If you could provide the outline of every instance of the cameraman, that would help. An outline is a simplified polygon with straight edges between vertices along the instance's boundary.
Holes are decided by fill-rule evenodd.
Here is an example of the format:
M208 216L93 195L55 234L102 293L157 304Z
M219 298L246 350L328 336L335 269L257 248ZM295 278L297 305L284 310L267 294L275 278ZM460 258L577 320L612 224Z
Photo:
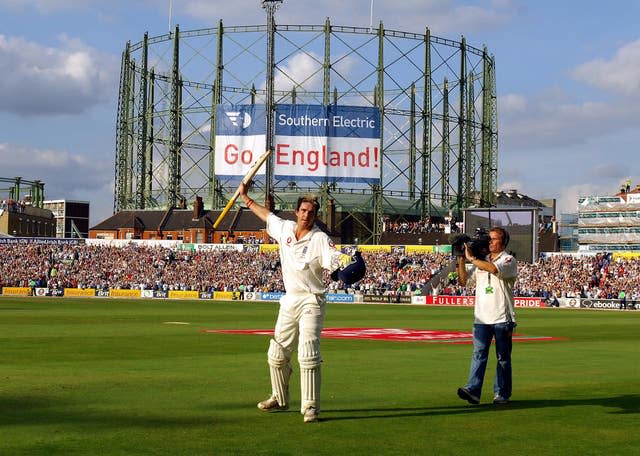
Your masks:
M494 404L508 404L512 391L512 373L511 358L513 329L516 325L514 307L513 288L517 275L517 265L516 258L504 251L509 239L507 231L499 227L489 229L489 253L483 258L474 257L469 245L465 243L464 255L457 258L457 268L459 284L465 286L470 278L470 286L475 282L475 298L473 337L474 348L467 385L458 389L457 393L460 398L472 404L479 403L492 338L495 337L496 345L497 364L494 382ZM465 260L472 263L468 272Z

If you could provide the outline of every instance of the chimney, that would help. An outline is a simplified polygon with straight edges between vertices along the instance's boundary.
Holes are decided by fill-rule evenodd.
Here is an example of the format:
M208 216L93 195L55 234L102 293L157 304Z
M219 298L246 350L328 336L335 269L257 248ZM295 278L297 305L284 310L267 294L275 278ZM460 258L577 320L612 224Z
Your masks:
M198 196L197 195L193 206L193 220L197 220L201 217L203 210L203 202L202 197Z
M327 224L329 229L331 233L335 233L336 217L336 213L335 200L331 197L328 202L328 222Z
M273 196L270 192L265 198L265 206L268 210L273 212L275 209L275 201Z

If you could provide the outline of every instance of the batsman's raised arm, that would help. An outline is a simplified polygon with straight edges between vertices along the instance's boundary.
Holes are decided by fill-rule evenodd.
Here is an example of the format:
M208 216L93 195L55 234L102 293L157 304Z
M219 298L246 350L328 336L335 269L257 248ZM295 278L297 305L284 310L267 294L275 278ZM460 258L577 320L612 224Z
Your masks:
M248 196L248 185L242 182L239 187L239 196L243 201L247 208L251 210L258 217L266 223L268 217L271 212L266 208L258 203L254 200Z

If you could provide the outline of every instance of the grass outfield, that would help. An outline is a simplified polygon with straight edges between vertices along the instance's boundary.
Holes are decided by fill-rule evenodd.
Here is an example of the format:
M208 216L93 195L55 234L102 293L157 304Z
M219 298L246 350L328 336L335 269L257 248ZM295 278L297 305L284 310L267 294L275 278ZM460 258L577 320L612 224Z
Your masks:
M24 299L0 297L0 455L225 455L229 454L326 455L410 455L414 454L455 455L565 455L638 454L640 443L640 312L534 309L519 309L519 333L535 336L555 336L563 340L514 343L514 401L505 407L490 404L495 359L490 361L481 406L470 406L456 397L456 388L466 382L471 345L338 339L323 339L323 388L321 422L304 425L299 410L299 380L296 362L292 386L292 410L271 415L257 410L255 404L270 392L266 359L268 336L202 333L204 329L272 329L277 305L268 303L91 299ZM471 308L330 304L325 327L381 327L470 331L472 316Z

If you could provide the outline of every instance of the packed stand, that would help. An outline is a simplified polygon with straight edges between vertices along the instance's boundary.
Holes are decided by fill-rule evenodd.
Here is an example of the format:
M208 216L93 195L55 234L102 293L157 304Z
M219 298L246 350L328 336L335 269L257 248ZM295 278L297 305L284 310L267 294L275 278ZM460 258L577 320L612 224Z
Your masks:
M539 297L546 301L562 298L585 298L618 299L622 294L632 301L640 301L640 258L630 259L618 258L614 261L610 253L601 253L594 255L585 255L581 256L556 254L541 257L534 263L518 262L518 277L514 287L514 295L521 297ZM438 285L434 294L455 295L474 295L474 289L458 286L456 273L450 273L447 277L443 278Z
M7 286L60 289L66 288L174 290L206 291L284 291L278 252L263 253L219 250L193 252L132 244L122 247L87 245L51 245L39 244L17 245L0 245L0 287ZM413 293L422 288L441 267L449 261L448 255L437 254L363 253L367 264L367 277L354 286L361 292L376 294L397 293ZM337 290L345 285L334 282L329 284L330 290Z
M515 289L516 296L532 296L541 297L545 299L567 297L618 299L622 291L635 302L640 298L640 259L632 259L618 258L613 260L612 255L607 253L589 256L554 255L539 259L535 264L519 264L519 274Z
M265 253L218 250L191 252L131 243L124 247L85 245L10 244L0 246L0 286L63 288L130 289L211 291L283 291L278 252ZM550 255L542 257L533 264L518 262L518 278L513 290L516 296L549 299L570 297L616 299L623 293L631 301L640 301L640 259L612 258L612 254L599 254L594 256ZM438 253L363 252L368 269L364 279L354 285L352 291L375 295L418 294L444 268L451 265L451 255ZM458 286L455 271L450 271L434 287L433 294L454 295L472 295L474 290ZM344 284L330 281L327 275L329 291L344 289Z
M384 229L386 232L402 234L409 234L442 233L447 231L454 232L459 232L459 227L454 219L447 217L438 219L430 217L416 221L393 221L387 217L384 221Z

